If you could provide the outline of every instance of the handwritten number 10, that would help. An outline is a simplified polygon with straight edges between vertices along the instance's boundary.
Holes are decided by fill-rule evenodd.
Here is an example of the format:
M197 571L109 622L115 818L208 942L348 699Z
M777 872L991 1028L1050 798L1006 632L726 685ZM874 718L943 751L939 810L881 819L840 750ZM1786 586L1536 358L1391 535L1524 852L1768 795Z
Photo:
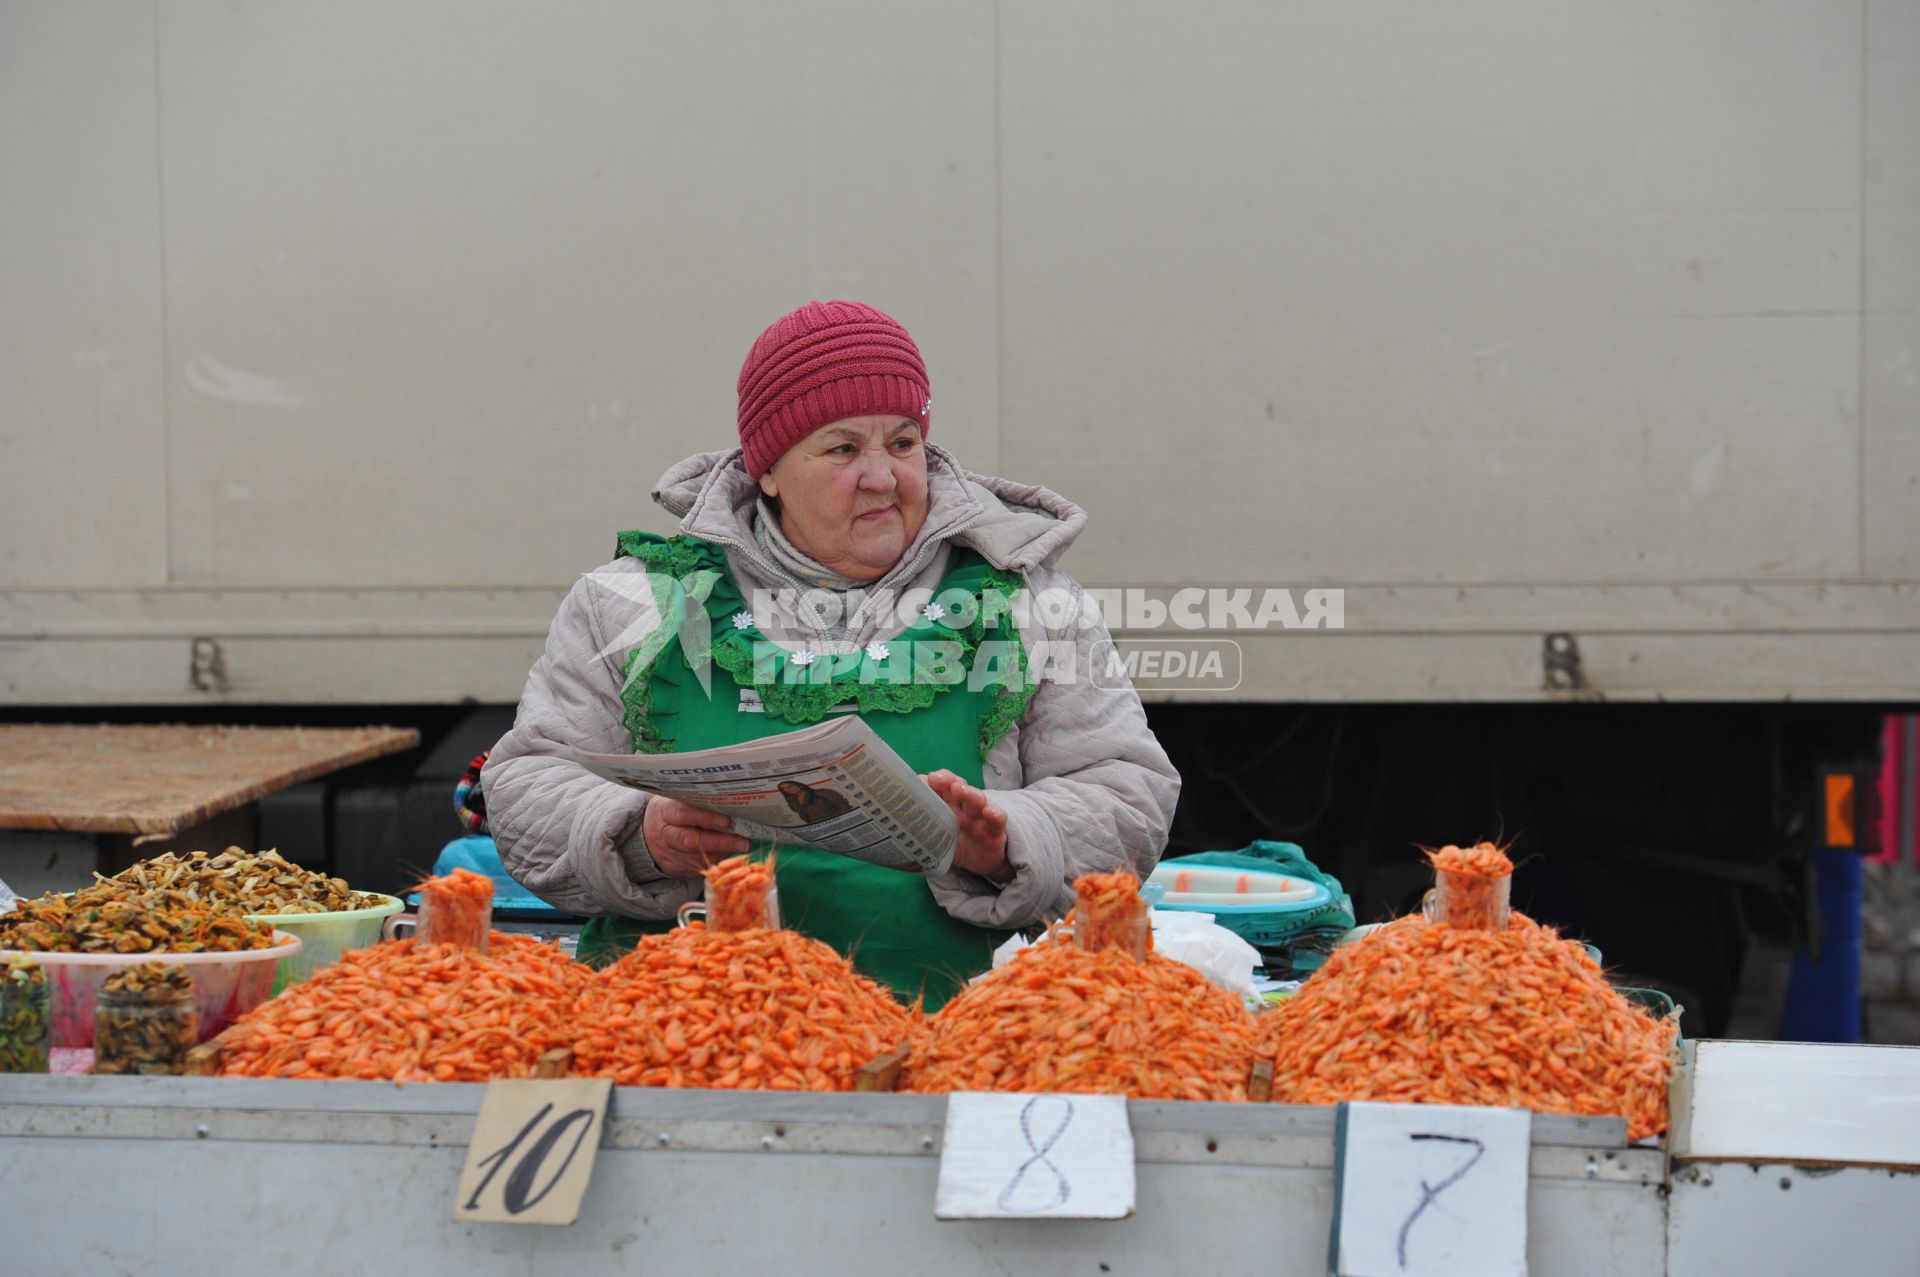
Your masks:
M1421 1179L1422 1198L1418 1205L1403 1223L1399 1231L1397 1254L1399 1266L1403 1271L1407 1266L1407 1243L1410 1230L1414 1223L1440 1193L1456 1184L1484 1156L1485 1146L1481 1140L1470 1137L1425 1133L1409 1134L1413 1141L1441 1141L1473 1146L1473 1153L1455 1171L1437 1184L1430 1185Z
M520 1214L537 1204L549 1194L567 1170L593 1124L594 1112L580 1107L554 1123L530 1145L504 1183L502 1193L503 1203L510 1214ZM547 1103L525 1124L512 1140L480 1161L488 1170L462 1209L478 1210L481 1195L518 1148L552 1111L554 1105ZM562 1162L539 1191L529 1195L546 1160L560 1139L577 1122L581 1124Z

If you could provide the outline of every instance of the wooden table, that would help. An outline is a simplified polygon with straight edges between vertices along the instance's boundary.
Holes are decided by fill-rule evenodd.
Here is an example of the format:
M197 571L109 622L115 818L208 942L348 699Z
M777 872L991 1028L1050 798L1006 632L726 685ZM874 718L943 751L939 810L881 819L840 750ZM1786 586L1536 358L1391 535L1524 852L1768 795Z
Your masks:
M252 841L252 804L262 797L349 766L418 746L418 731L384 726L348 728L265 728L240 726L0 724L0 830L43 831L46 836L12 835L0 839L0 877L21 892L84 885L88 871L75 871L89 848L101 872L112 872L139 857L173 849L214 851ZM61 883L35 881L49 873Z

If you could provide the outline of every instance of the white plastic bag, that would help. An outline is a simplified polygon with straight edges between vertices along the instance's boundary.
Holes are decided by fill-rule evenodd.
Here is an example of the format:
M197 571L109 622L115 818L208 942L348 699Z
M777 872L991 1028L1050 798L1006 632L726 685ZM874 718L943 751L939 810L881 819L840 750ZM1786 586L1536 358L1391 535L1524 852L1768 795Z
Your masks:
M1150 913L1155 951L1193 967L1214 984L1245 999L1257 998L1252 974L1262 959L1257 950L1243 938L1217 923L1213 914L1186 911L1156 910Z
M996 970L1008 964L1022 950L1030 946L1034 942L1022 933L1016 930L1001 946L997 947L992 956L991 968ZM975 981L981 977L974 977Z

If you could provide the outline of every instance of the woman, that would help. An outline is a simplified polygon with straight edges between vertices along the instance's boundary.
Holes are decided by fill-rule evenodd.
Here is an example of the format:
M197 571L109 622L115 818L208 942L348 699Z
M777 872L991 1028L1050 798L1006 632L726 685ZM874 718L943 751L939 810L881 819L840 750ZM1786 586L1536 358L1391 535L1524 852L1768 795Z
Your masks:
M724 817L600 780L569 759L568 752L693 750L741 742L792 729L849 705L926 779L958 821L953 870L925 879L816 850L782 847L777 872L783 922L826 941L904 997L937 1006L982 969L1008 932L1062 916L1081 873L1125 867L1145 875L1163 848L1180 783L1128 682L1095 675L1094 650L1108 634L1076 585L1053 565L1087 521L1081 509L1045 489L969 474L927 438L932 400L923 361L907 330L879 310L853 302L811 303L773 323L752 346L738 378L740 449L698 455L669 469L652 496L682 521L676 537L621 533L618 559L580 580L563 603L525 689L514 728L491 753L483 772L489 824L513 877L558 906L593 916L580 941L584 960L606 962L700 896L703 867L749 848ZM991 648L997 678L945 681L922 656L935 648L969 658L976 673ZM690 616L713 638L684 642Z

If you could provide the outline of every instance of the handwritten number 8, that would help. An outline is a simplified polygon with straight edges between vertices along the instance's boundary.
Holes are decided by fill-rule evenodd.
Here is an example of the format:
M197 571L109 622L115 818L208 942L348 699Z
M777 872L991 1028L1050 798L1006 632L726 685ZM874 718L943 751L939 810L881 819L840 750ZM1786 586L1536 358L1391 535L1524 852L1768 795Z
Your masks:
M529 1147L503 1185L503 1202L508 1212L517 1215L536 1205L548 1195L564 1175L593 1125L593 1110L581 1108L573 1110L556 1122ZM480 1198L494 1178L520 1145L552 1111L553 1105L547 1102L521 1129L512 1140L480 1161L479 1165L490 1167L462 1209L479 1209ZM566 1131L576 1122L582 1123L565 1157L544 1186L530 1197L529 1193L547 1158Z
M1071 1186L1058 1168L1046 1156L1064 1134L1073 1119L1075 1111L1072 1100L1062 1096L1035 1096L1027 1101L1020 1111L1019 1126L1032 1156L1022 1163L997 1200L1000 1209L1023 1214L1038 1213L1065 1205L1071 1195ZM1042 1166L1053 1175L1055 1199L1024 1209L1015 1205L1015 1199L1028 1175L1037 1166ZM1033 1126L1036 1109L1043 1099L1055 1100L1063 1107L1058 1124L1041 1141L1036 1141Z

